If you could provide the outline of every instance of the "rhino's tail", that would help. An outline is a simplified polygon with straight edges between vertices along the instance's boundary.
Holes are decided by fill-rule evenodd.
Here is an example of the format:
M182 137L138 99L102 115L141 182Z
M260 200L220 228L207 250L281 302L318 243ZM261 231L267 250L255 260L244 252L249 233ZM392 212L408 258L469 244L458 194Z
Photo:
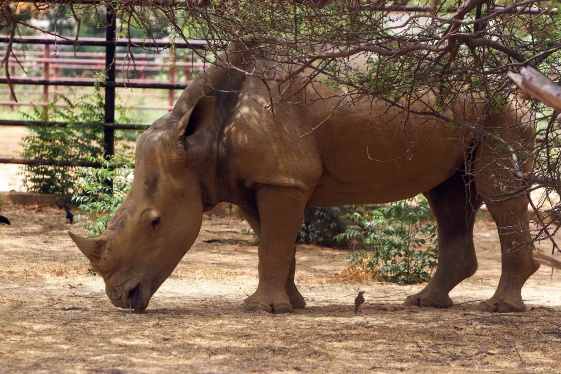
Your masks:
M546 253L540 250L537 249L533 251L534 260L539 263L545 265L553 267L559 269L561 269L561 259L552 255Z

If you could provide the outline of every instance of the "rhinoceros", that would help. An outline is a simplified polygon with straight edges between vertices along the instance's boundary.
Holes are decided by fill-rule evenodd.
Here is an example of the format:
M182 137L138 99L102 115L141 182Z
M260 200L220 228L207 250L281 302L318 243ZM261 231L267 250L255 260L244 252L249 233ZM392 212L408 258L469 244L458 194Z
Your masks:
M172 111L155 121L137 142L134 179L130 191L101 236L91 239L68 233L105 282L107 295L116 307L145 310L152 296L173 270L198 237L203 214L221 201L236 204L260 239L258 250L258 285L256 291L244 300L244 309L282 313L305 307L305 301L295 285L295 241L307 207L387 203L424 193L438 224L438 266L431 280L419 293L408 296L404 303L409 306L450 307L453 303L448 293L463 280L473 275L478 266L473 241L473 229L476 213L484 202L498 227L502 257L502 274L495 294L477 307L485 311L512 312L526 309L521 294L522 285L540 267L534 258L528 219L525 174L532 169L531 153L534 139L534 128L531 115L516 99L501 107L475 95L462 95L440 115L424 115L436 103L438 91L430 88L421 91L408 109L403 105L391 105L377 97L349 98L344 88L326 84L303 69L294 79L282 80L283 72L297 69L275 63L258 43L240 42L229 47L212 67L208 68L185 89ZM245 73L264 66L268 69L269 80Z

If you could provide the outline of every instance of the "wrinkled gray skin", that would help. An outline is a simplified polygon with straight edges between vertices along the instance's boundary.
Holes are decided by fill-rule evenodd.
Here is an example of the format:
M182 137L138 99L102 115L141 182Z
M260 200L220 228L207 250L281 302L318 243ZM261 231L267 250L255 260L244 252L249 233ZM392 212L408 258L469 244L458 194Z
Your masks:
M407 297L405 305L451 307L450 290L477 270L477 264L472 236L475 213L484 201L499 228L502 256L502 274L494 297L479 304L480 310L506 312L525 310L520 288L538 267L533 258L527 216L527 198L519 190L525 186L514 177L513 149L520 156L532 148L534 131L522 109L514 107L517 103L491 114L483 103L468 98L460 99L445 115L467 123L468 127L457 127L431 117L410 114L375 99L365 99L351 104L341 91L323 86L319 83L304 84L297 80L279 87L273 79L265 84L259 79L245 76L236 70L213 66L208 69L186 89L171 112L158 120L139 139L136 151L135 177L130 192L102 235L94 240L69 234L105 281L107 294L116 307L144 310L152 295L170 274L195 240L201 226L203 212L224 201L238 205L254 230L260 237L257 291L245 300L245 309L281 313L304 307L305 303L294 282L295 262L295 241L306 207L390 202L425 193L439 226L439 256L438 267L431 281L420 293ZM266 64L239 43L221 57L246 70L254 64ZM426 103L434 102L434 94L428 89L412 107L417 110L426 109ZM526 160L520 171L531 170L531 160ZM277 101L282 97L286 99L270 109L270 99Z

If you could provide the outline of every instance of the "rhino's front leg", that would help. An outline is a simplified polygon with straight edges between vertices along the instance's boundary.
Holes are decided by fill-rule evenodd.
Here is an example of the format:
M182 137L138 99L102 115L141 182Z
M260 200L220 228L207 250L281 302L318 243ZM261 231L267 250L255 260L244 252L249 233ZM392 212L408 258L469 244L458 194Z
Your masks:
M275 313L284 313L292 311L291 299L288 295L287 291L293 292L296 287L288 287L289 283L294 284L294 260L295 248L294 244L303 219L305 200L305 195L300 190L293 188L282 188L263 186L257 190L256 199L260 223L261 238L258 250L259 262L258 268L259 276L258 289L244 301L246 310L256 310L260 309ZM293 307L302 307L303 299Z
M294 248L294 253L291 264L287 281L285 287L286 292L289 297L293 309L304 309L306 305L305 299L300 293L297 288L295 282L295 276L296 258L295 254L296 252L296 248Z
M293 309L303 309L306 305L305 300L297 288L295 281L296 255L295 257L296 250L294 249L290 268L286 284L285 285L285 291L286 291ZM240 206L240 210L257 236L261 239L261 220L257 212Z

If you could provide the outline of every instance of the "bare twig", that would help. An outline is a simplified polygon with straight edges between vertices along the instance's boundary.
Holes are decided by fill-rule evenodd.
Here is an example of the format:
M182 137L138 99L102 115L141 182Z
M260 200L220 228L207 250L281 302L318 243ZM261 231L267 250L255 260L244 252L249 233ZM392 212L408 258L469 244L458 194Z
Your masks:
M10 92L11 99L16 102L18 102L17 98L11 78L9 66L10 55L11 56L13 52L13 45L16 29L17 22L10 7L7 2L1 6L1 14L7 18L8 24L11 26L5 55L0 65L4 65L5 74Z

